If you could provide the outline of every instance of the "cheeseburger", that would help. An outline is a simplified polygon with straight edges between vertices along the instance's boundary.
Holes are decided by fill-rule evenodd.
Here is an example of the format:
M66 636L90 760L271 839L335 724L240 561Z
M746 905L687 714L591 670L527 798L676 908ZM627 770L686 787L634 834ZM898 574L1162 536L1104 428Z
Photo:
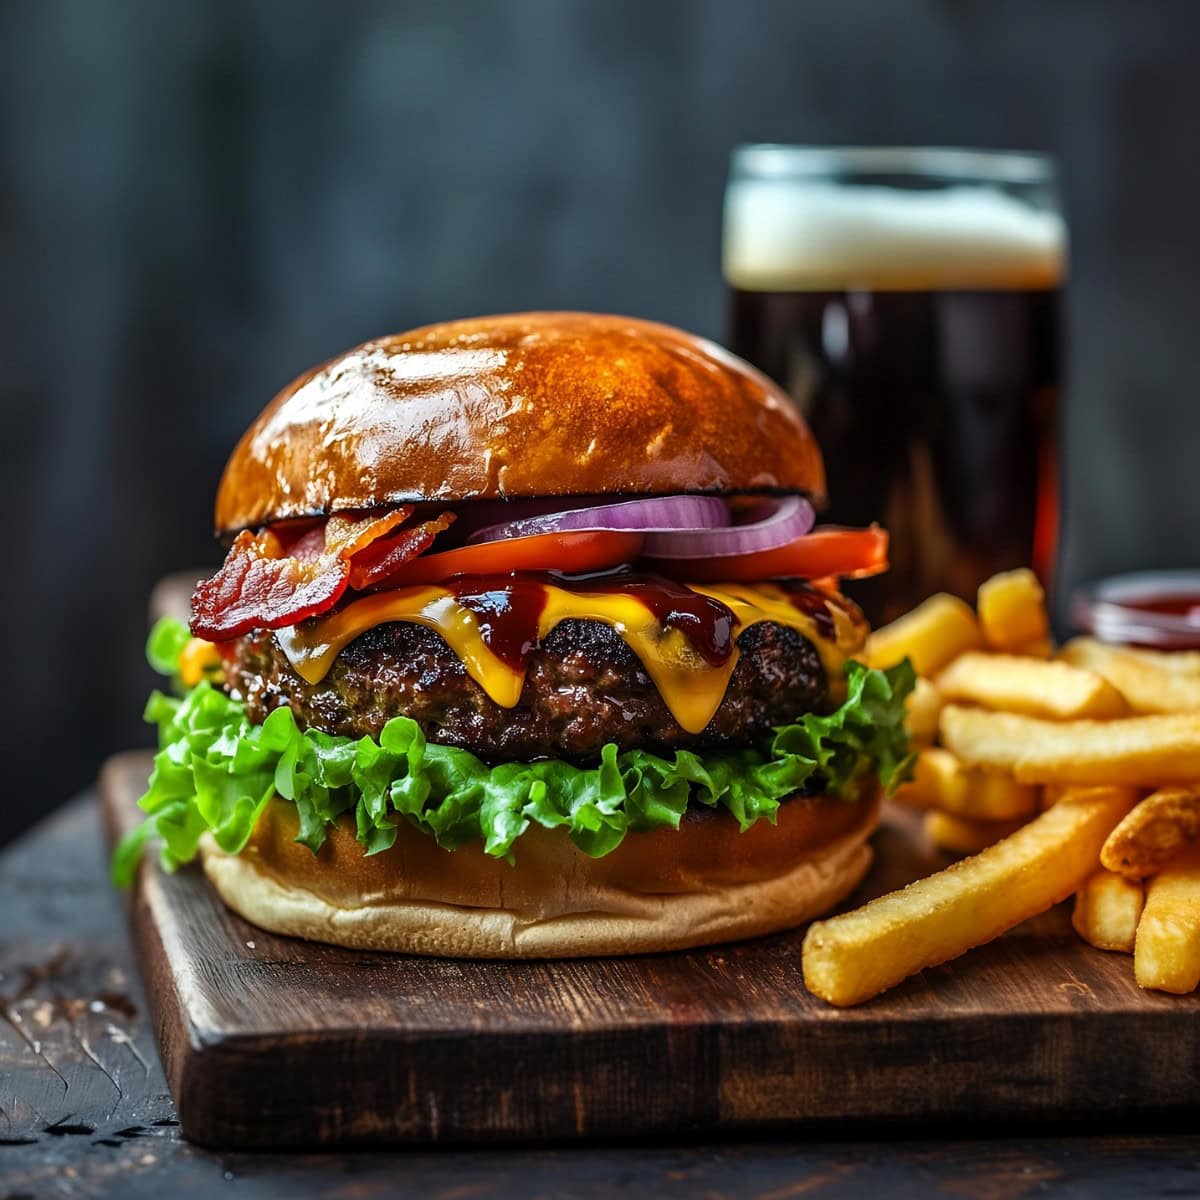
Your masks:
M227 905L264 929L354 947L468 957L546 957L665 950L767 933L807 921L839 901L866 872L880 795L907 770L903 701L912 680L906 666L885 674L855 662L869 630L838 582L885 569L885 533L812 526L825 487L820 452L789 398L768 379L715 345L675 329L631 318L575 313L533 313L457 321L367 343L301 377L276 396L234 449L218 489L215 526L229 548L223 566L195 589L189 626L160 621L148 644L152 664L174 677L177 696L153 695L147 711L161 738L140 826L117 851L116 874L129 879L143 843L154 839L168 870L196 858Z

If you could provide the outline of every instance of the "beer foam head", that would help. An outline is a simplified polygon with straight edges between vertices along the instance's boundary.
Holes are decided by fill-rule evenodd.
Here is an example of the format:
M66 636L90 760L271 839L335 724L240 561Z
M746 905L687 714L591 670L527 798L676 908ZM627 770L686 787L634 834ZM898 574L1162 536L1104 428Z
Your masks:
M735 288L762 291L813 290L927 290L1055 287L1065 275L1066 233L1057 213L1036 210L1020 200L992 188L962 184L928 191L865 185L848 186L827 180L758 178L731 180L726 197L723 262L726 279Z

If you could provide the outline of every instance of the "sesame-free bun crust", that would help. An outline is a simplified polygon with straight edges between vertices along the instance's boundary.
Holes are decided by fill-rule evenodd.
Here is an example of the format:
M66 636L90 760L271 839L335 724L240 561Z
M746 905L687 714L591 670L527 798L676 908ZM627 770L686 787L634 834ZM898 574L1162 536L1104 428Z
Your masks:
M712 343L669 326L628 317L570 312L538 312L460 320L368 342L300 377L281 392L248 429L228 461L217 495L215 525L223 534L277 520L410 502L565 496L799 492L823 496L824 476L820 451L786 393L749 365Z
M427 836L403 823L392 850L365 858L347 818L336 824L318 856L296 843L296 811L283 801L272 802L241 855L225 855L207 837L201 844L205 872L227 905L252 923L270 931L349 947L452 957L517 959L611 955L672 950L762 935L799 925L827 911L855 887L872 861L868 838L878 819L878 796L872 791L853 801L824 797L792 798L781 805L776 826L761 821L742 834L727 812L689 811L679 829L630 834L611 855L593 860L574 847L564 830L529 829L515 846L516 866L487 857L477 846L442 852Z

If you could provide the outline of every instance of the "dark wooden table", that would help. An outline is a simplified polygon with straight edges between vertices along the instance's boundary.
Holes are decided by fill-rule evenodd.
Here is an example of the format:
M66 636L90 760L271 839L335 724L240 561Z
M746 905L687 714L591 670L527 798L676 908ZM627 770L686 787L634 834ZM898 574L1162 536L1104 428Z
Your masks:
M1158 1196L1200 1195L1200 1139L1183 1126L1165 1134L1130 1115L1128 1129L1005 1132L979 1127L965 1111L961 1127L937 1137L929 1129L886 1138L857 1131L754 1142L664 1144L660 1141L568 1147L532 1147L313 1154L219 1154L199 1149L180 1139L135 970L120 902L108 887L95 797L85 794L0 855L0 1200L103 1196L155 1198L304 1196L367 1200L376 1196L465 1197L654 1196L764 1198L891 1197Z

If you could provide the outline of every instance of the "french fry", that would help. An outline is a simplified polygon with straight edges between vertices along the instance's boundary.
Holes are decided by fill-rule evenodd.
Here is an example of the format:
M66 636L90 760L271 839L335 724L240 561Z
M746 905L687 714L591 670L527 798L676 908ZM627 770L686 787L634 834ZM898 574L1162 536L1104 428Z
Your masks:
M1065 784L1045 784L1040 789L1040 807L1043 811L1048 808L1053 807L1063 795L1071 791L1073 785Z
M940 747L929 747L919 751L914 763L912 779L899 787L894 795L896 801L910 807L937 810L978 821L1002 821L1029 816L1037 810L1038 793L1036 788L1016 783L1011 776L992 774L966 768L954 754Z
M941 742L968 765L1011 774L1021 783L1115 784L1150 788L1175 783L1187 784L1200 779L1200 713L1129 717L1106 721L1055 722L1013 714L966 708L951 704L943 709L939 726Z
M1200 675L1200 651L1159 651L1142 647L1128 646L1123 648L1126 653L1152 666L1156 666L1175 673L1193 675Z
M906 722L911 739L915 745L927 745L933 743L936 739L940 714L944 699L934 684L924 677L918 677L913 690L906 700Z
M1125 647L1110 646L1091 638L1078 638L1066 644L1059 652L1059 660L1092 671L1102 676L1122 694L1132 710L1141 713L1200 712L1200 665L1192 670L1170 662L1168 655Z
M1120 693L1102 676L1064 662L1049 662L1008 654L968 652L959 656L936 677L935 684L946 700L975 703L991 709L1060 720L1115 717L1127 713L1127 707Z
M968 605L958 598L942 593L931 597L910 612L871 634L867 644L866 657L871 667L888 667L908 657L918 675L928 677L933 675L960 653L981 646L982 638L974 613Z
M1143 799L1110 835L1101 851L1101 862L1107 869L1132 879L1139 879L1155 874L1186 846L1200 838L1200 786L1163 788Z
M935 810L924 813L923 824L925 835L934 846L949 853L961 855L974 855L1013 833L1025 823L1023 819L994 821L983 821Z
M1137 930L1134 957L1135 976L1139 986L1181 994L1192 992L1200 981L1200 846L1190 846L1171 861L1163 871L1148 883L1144 908Z
M1093 638L1079 637L1063 646L1064 652L1069 647L1084 647L1089 650L1116 651L1123 657L1131 658L1151 667L1173 674L1200 676L1200 651L1160 651L1138 646L1126 645L1112 645Z
M1018 653L1032 652L1038 657L1045 657L1049 647L1049 625L1045 607L1043 590L1033 571L1023 568L995 575L980 586L977 599L979 622L987 645L996 650Z
M811 925L801 951L804 979L809 990L830 1003L844 1007L865 1001L920 970L947 961L1047 909L1077 890L1095 867L1102 842L1134 803L1135 794L1125 788L1095 788L1076 791L1005 839L976 855L850 912Z
M1043 660L1051 659L1055 653L1055 644L1048 636L1034 642L1024 643L1009 650L1006 652L1022 657Z
M1142 885L1103 868L1091 875L1076 894L1072 923L1079 935L1092 946L1104 950L1133 953L1137 929L1145 898Z

